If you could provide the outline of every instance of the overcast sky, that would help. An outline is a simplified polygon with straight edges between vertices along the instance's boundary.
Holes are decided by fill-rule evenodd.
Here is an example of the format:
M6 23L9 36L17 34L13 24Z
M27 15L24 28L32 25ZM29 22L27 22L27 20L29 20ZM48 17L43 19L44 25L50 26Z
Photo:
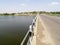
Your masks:
M19 12L24 11L22 12L27 11L60 11L60 0L0 0L0 13L3 12Z

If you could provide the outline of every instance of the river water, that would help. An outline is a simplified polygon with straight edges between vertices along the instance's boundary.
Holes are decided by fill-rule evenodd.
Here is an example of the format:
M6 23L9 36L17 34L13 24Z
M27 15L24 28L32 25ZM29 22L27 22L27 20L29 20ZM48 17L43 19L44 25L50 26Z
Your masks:
M0 16L0 45L20 45L21 42L26 33L29 29L29 24L30 26L33 20L34 16Z

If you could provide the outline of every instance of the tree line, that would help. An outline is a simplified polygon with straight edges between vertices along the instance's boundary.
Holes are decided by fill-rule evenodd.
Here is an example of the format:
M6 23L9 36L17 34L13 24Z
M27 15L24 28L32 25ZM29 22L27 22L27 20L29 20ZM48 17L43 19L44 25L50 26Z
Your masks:
M25 15L32 14L32 15L35 14L36 16L37 13L42 14L60 14L60 12L52 12L40 11L34 11L30 12L26 12L14 13L0 13L0 15L8 16L11 15L13 16L18 14L19 15L24 14L22 15L27 14Z

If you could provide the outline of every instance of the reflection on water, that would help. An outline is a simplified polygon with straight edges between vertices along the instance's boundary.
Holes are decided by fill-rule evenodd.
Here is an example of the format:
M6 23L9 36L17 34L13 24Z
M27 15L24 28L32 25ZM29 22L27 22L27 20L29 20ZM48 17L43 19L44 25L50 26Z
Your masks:
M33 20L34 16L0 16L0 45L20 45L21 42L26 33L28 29L30 24L32 23L32 18Z

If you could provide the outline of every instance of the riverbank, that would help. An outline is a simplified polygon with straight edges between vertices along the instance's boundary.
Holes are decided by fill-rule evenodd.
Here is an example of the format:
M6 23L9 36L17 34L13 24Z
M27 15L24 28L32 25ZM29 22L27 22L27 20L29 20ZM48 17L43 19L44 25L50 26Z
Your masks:
M13 14L15 15L9 14L5 14L7 15L3 14L0 14L0 16L36 16L38 14Z

